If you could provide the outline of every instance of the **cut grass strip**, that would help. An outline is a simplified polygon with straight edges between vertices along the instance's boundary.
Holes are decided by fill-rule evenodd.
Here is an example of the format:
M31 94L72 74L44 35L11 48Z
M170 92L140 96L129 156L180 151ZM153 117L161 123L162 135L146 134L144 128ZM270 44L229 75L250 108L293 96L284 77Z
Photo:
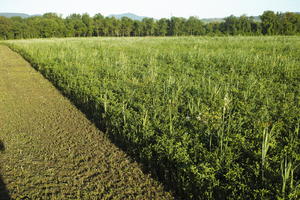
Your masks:
M172 199L171 194L164 191L161 185L142 172L138 164L132 161L120 150L109 141L104 134L97 129L92 123L65 98L45 79L17 54L13 52L6 46L0 46L0 139L5 147L5 151L0 153L0 174L12 199L21 199L27 197L34 199ZM5 198L1 192L0 199Z

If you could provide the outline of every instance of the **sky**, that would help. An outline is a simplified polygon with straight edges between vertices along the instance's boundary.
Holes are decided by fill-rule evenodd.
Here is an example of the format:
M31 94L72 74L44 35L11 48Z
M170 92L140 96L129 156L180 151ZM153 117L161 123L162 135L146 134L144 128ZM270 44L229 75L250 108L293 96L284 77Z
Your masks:
M300 12L300 0L0 0L0 12L14 12L30 14L43 14L47 12L53 12L61 14L65 17L73 13L84 14L82 13L87 13L92 16L95 14L100 13L105 16L112 14L117 14L130 12L142 16L152 17L158 19L163 17L168 18L172 16L181 17L198 16L196 17L203 18L225 17L232 14L238 16L245 14L249 16L254 16L261 15L266 10L272 10L278 12L284 12L288 11L295 12Z

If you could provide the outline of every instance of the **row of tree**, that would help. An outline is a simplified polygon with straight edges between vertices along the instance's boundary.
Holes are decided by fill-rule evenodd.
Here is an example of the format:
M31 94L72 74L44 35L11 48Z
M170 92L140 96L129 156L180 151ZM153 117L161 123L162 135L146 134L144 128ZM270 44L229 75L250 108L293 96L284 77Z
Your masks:
M231 16L227 17L221 22L217 22L205 23L196 17L190 17L187 19L179 17L173 17L169 19L163 18L159 20L151 18L145 18L141 21L135 20L125 17L121 19L117 19L113 17L105 17L99 13L92 17L87 14L73 14L65 18L53 13L47 13L42 16L36 16L28 18L14 17L10 18L0 17L0 39L40 38L59 37L79 37L102 36L173 36L196 35L291 35L300 34L300 14L288 12L284 13L275 13L272 11L265 11L258 20L253 17L248 17L244 15L239 17Z

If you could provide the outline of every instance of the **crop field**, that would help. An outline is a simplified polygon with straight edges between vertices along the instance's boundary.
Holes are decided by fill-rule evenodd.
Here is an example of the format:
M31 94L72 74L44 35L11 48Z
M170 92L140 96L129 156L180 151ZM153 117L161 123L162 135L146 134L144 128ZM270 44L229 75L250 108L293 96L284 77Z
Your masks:
M154 176L184 199L300 199L300 193L300 37L167 37L149 38L86 38L17 40L4 42L27 60L104 131L120 147L139 162Z
M7 47L0 45L0 200L36 199L40 200L93 199L173 199L172 195L164 190L161 184L151 178L149 174L143 173L140 166L121 150L111 143L109 139L73 105L57 91L53 85L37 72L19 55L13 52Z

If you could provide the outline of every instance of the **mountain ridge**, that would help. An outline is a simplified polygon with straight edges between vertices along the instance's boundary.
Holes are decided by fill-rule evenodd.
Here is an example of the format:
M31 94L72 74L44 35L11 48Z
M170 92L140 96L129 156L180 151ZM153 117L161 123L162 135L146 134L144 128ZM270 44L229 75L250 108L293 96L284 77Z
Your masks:
M140 16L129 12L127 13L115 14L111 14L107 16L110 17L114 17L118 19L121 19L123 17L127 17L134 20L138 20L141 21L145 18L150 18L145 16Z
M12 13L4 12L0 12L0 16L3 16L8 18L15 17L27 18L37 16L41 16L40 14L28 15L30 14L22 13Z
M9 18L12 17L19 17L26 18L30 17L30 15L23 13L2 13L1 11L0 16L1 16Z

